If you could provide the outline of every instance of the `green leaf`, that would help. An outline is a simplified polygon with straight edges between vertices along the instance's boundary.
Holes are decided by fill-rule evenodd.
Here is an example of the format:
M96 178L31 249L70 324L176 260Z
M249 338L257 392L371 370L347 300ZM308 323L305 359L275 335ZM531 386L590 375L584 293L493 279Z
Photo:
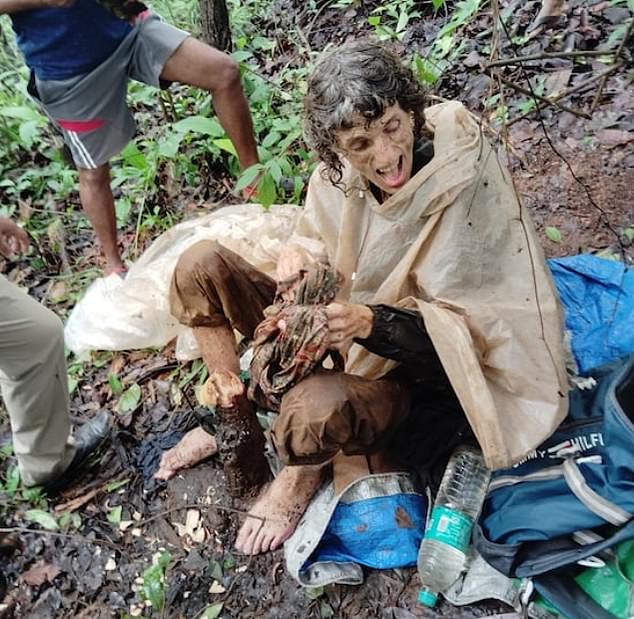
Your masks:
M73 376L68 376L68 389L69 395L73 393L77 387L78 383L78 378L77 378Z
M212 137L220 137L224 135L224 131L219 122L214 119L201 116L191 116L174 123L173 128L177 131L183 133L190 132L208 135Z
M323 585L318 587L308 587L304 589L305 595L310 599L316 600L324 594L324 589Z
M432 4L435 11L436 11L444 4L445 0L432 0Z
M268 171L271 175L276 184L280 182L282 178L283 173L282 172L281 166L277 159L272 159L267 163L266 167Z
M29 503L36 506L42 502L46 502L43 489L41 486L32 486L34 487L23 488L21 489L22 498Z
M251 52L247 50L238 50L234 52L231 55L235 61L239 63L243 62L247 60L253 56L252 52Z
M32 121L37 120L42 121L42 117L36 110L29 106L8 106L0 108L0 115L6 117L18 119L24 121Z
M139 404L141 393L141 387L136 383L134 383L123 393L118 403L118 412L123 413L130 412L136 409Z
M26 511L24 515L26 519L40 524L43 528L51 530L55 530L59 529L58 524L54 516L47 512L43 510L35 509L31 509Z
M13 453L13 443L9 442L4 444L0 447L0 458L4 459L12 455Z
M320 613L321 619L331 619L334 615L334 611L331 605L326 601L322 601L320 605Z
M275 145L281 138L281 134L275 131L271 131L271 132L267 134L265 138L262 140L261 145L266 148L269 148Z
M258 199L263 206L267 208L275 202L277 195L275 182L271 174L267 172L268 173L264 173L258 185Z
M170 553L162 552L157 563L147 568L143 574L143 584L141 592L143 599L148 600L154 609L161 610L164 604L165 590L165 571L171 559Z
M208 607L200 616L200 619L215 619L219 616L222 611L224 605L225 604L221 602Z
M180 146L180 144L184 137L184 132L174 132L159 143L158 151L161 156L168 159L173 159L176 155Z
M634 241L634 227L629 227L624 230L625 237L626 236L630 241Z
M375 27L379 26L381 21L381 17L377 15L373 15L368 17L368 21L369 25Z
M120 505L111 509L106 516L108 521L112 523L117 525L121 522L122 514L122 506Z
M236 184L235 189L236 191L240 191L250 185L257 177L263 169L263 164L257 163L247 168L240 176Z
M106 485L105 490L107 492L113 492L118 489L129 483L130 479L126 477L126 479L114 481Z
M78 530L81 525L81 519L80 515L75 512L63 512L59 517L58 521L60 528L65 529L72 527Z
M237 157L237 152L231 140L227 138L222 138L214 140L214 144L219 148L224 151L236 157Z
M148 166L147 160L145 156L134 142L130 142L121 153L124 163L144 172Z
M19 132L20 138L22 145L29 149L31 148L36 138L39 134L39 130L40 120L30 120L21 123L19 128Z
M210 576L214 579L220 582L223 577L223 571L221 566L219 562L215 560L211 560L209 564L210 572Z
M545 229L545 234L551 241L556 242L561 242L562 236L558 228L551 226L547 226Z
M236 567L236 563L233 557L229 556L227 556L223 561L223 569L226 570L231 570Z
M256 36L252 39L251 44L256 49L268 50L273 50L276 46L276 41L268 39L261 36Z
M4 487L5 492L11 496L15 494L20 482L20 473L17 465L14 465L8 470Z
M110 373L108 376L108 381L113 395L120 395L123 391L123 386L121 381L116 374Z

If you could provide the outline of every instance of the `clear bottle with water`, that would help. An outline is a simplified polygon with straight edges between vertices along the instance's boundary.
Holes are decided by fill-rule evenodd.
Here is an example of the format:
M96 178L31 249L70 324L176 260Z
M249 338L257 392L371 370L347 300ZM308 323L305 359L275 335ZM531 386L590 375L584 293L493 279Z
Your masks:
M485 465L481 451L477 447L460 446L453 453L445 471L418 555L418 570L422 585L418 598L419 603L433 608L437 600L438 594L446 589L457 579L464 567L473 525L479 515L487 490L490 479L490 472Z

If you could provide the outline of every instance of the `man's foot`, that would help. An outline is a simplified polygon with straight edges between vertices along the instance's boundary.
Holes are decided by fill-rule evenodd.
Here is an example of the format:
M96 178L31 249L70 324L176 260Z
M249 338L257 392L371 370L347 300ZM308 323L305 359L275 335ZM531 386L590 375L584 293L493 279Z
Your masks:
M166 480L171 479L179 470L191 467L203 460L217 453L217 444L215 438L200 427L198 427L186 433L176 446L164 453L161 458L159 468L154 475L155 479Z
M127 275L128 271L128 266L119 259L115 261L108 261L104 270L104 276L107 277L113 274L119 275L123 279Z
M77 429L73 436L76 448L75 454L71 462L64 472L58 477L42 485L49 495L59 492L73 481L81 471L88 458L101 446L108 436L110 431L110 415L107 411L103 411L95 417L86 422Z
M236 549L244 554L255 555L276 549L291 536L311 499L321 484L323 467L307 466L286 466L264 491L250 511L238 534L235 545Z

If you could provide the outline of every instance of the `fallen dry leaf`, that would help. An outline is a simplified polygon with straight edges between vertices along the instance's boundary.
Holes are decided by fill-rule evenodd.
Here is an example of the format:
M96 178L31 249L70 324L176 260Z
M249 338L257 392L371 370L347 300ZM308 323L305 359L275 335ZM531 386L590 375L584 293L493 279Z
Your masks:
M21 576L25 583L31 586L39 586L47 582L52 582L54 579L61 571L56 565L45 563L42 560L34 565L25 572Z
M59 504L54 507L54 511L58 513L63 512L73 512L87 503L95 497L104 487L100 487L91 490L85 494L63 503Z
M196 509L189 509L187 511L185 524L177 522L172 523L176 529L180 537L188 536L192 542L199 543L204 543L206 536L206 532L202 524L200 517L200 511Z
M226 592L226 588L220 584L217 580L214 580L209 588L208 592L211 594L220 594Z

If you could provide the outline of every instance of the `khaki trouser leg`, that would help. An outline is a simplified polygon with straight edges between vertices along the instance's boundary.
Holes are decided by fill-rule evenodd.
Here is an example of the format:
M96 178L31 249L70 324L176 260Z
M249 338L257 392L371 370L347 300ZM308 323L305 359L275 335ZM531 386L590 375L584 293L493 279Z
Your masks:
M55 314L38 303L5 278L0 276L0 384L6 408L9 414L12 431L14 448L23 481L26 485L34 485L55 478L65 470L73 458L75 451L70 434L69 400L64 349L63 328L60 320Z

